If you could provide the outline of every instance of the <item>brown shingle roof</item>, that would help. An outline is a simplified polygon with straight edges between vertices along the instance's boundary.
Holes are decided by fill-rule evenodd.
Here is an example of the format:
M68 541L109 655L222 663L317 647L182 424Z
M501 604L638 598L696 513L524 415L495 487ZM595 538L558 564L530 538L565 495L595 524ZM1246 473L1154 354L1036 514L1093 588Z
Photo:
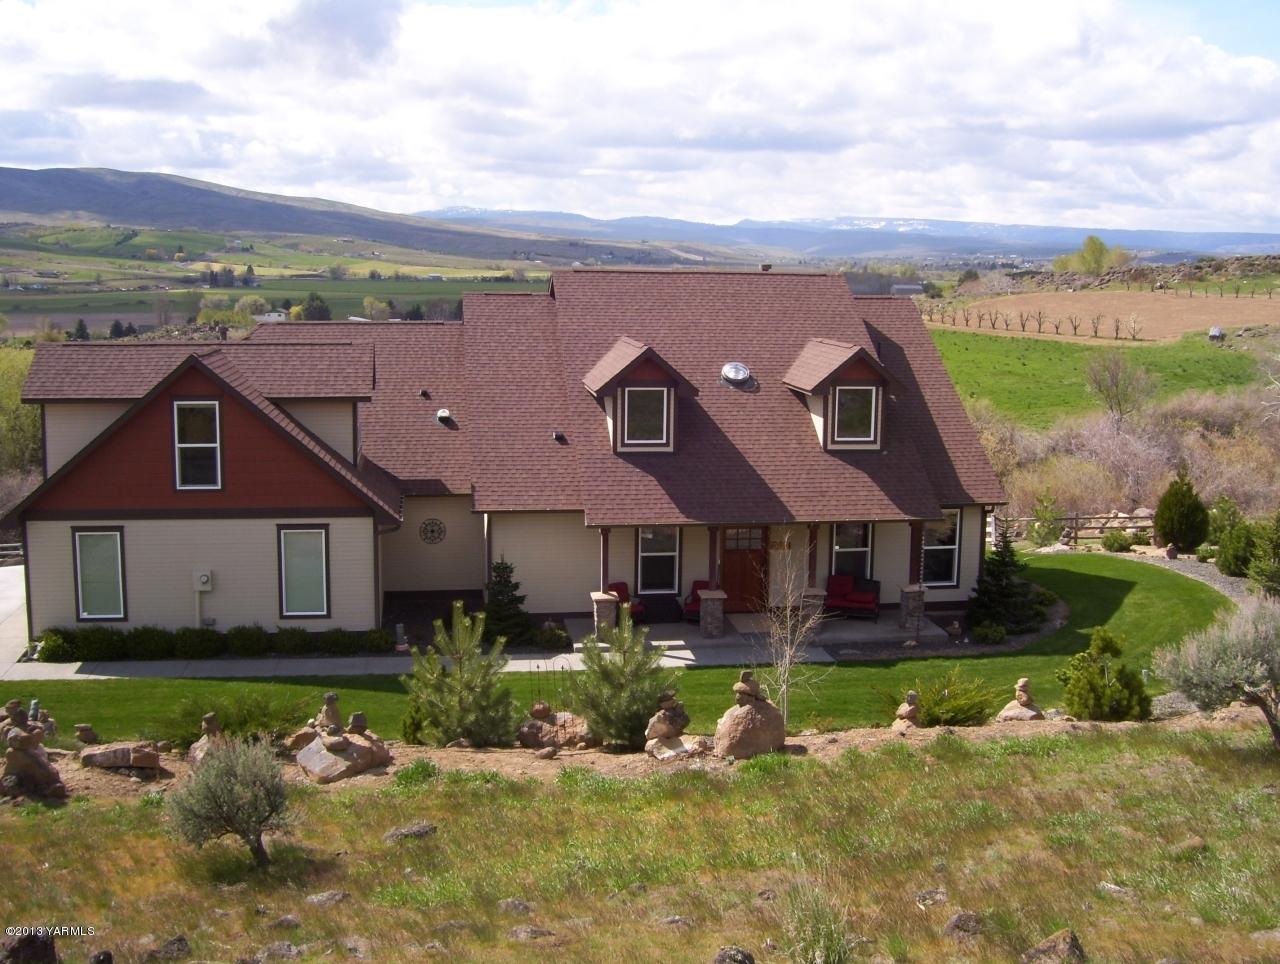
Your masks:
M783 377L783 383L789 387L806 394L813 394L822 390L829 381L845 366L860 359L885 376L889 375L873 354L863 347L827 338L812 338L806 344Z
M591 394L598 397L609 390L630 370L643 361L650 361L669 374L676 383L681 394L696 394L696 390L684 376L650 347L627 336L621 336L613 345L596 363L583 378L583 383Z
M190 353L219 349L257 390L269 398L368 398L374 390L375 375L372 349L347 343L297 344L286 350L270 344L245 341L205 343L184 342L98 343L45 343L38 345L23 391L24 402L67 400L127 400L142 397Z

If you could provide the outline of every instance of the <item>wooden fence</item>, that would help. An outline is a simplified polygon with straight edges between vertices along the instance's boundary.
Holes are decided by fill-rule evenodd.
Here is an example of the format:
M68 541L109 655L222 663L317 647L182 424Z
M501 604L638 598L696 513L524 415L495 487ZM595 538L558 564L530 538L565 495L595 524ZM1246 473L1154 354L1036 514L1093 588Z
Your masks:
M1071 546L1079 546L1082 541L1096 541L1101 539L1106 532L1115 530L1146 534L1154 538L1154 526L1152 517L1132 517L1124 515L1105 514L1101 515L1074 515L1055 517L1052 521L1054 525L1060 525ZM1043 521L1035 518L997 517L993 515L988 518L988 545L993 544L998 524L1011 524L1015 535L1025 535L1028 526Z

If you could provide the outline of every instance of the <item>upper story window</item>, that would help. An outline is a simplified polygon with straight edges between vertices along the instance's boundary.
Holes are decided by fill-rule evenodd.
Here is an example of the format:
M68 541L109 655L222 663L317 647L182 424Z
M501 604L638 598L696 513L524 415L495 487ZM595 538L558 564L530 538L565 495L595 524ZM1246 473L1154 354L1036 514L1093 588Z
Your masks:
M623 388L622 445L664 446L669 444L669 390L665 387L628 387Z
M922 582L927 586L953 586L958 584L959 543L960 537L960 510L945 510L944 520L925 522L923 532L922 561Z
M174 407L175 455L176 484L178 489L217 489L221 488L220 427L219 403L215 401L175 401Z
M878 389L874 386L836 386L833 395L832 441L839 443L872 443L876 440Z

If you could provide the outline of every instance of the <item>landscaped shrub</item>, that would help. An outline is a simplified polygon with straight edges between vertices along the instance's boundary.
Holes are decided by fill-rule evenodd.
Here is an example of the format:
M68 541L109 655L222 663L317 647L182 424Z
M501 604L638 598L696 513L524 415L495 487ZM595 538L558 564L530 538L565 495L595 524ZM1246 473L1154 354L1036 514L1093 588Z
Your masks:
M1191 482L1184 467L1180 470L1161 497L1155 513L1154 527L1157 534L1164 543L1172 545L1181 553L1191 553L1199 545L1205 541L1209 530L1209 514Z
M514 579L514 565L503 560L492 563L489 582L486 587L485 624L485 642L492 643L500 637L504 639L507 648L517 648L529 645L533 634L533 625L523 606L526 596L519 593L520 583Z
M143 626L132 629L125 634L124 647L127 659L142 660L171 659L175 653L175 640L172 631L153 626Z
M262 684L246 683L218 691L215 695L184 696L176 700L169 709L147 728L145 734L148 738L169 740L181 745L189 745L200 737L202 717L209 712L215 713L225 734L274 742L280 740L300 727L312 713L322 697L317 693L301 696L293 689L278 689Z
M205 659L217 657L224 653L226 642L224 636L212 629L197 627L183 627L174 633L174 656L180 659Z
M1056 543L1061 537L1065 528L1060 520L1061 512L1052 494L1044 493L1037 498L1032 514L1034 521L1027 525L1027 538L1034 546L1041 547Z
M956 667L946 674L923 683L917 680L914 687L919 696L918 724L923 727L950 726L977 726L986 722L996 713L999 697L981 678L966 676Z
M435 763L426 759L418 759L406 766L396 770L393 777L393 784L398 789L418 788L434 782L440 776L440 769Z
M1218 545L1214 561L1219 571L1228 576L1241 577L1247 575L1254 550L1254 526L1246 521L1241 521L1225 531Z
M973 642L982 645L998 645L1004 642L1007 636L1007 629L999 623L981 623L973 628L971 635Z
M1101 542L1103 548L1108 552L1121 553L1129 552L1133 544L1131 534L1121 529L1108 529L1103 535Z
M1196 548L1195 557L1198 562L1205 563L1212 561L1216 552L1215 547L1206 542Z
M396 642L394 635L388 631L380 628L376 628L368 631L365 635L365 648L368 653L391 653L395 652Z
M1254 530L1254 544L1248 571L1249 580L1259 590L1270 597L1280 597L1280 511L1272 519L1258 524Z
M257 624L234 626L227 634L227 649L231 655L243 658L251 658L265 656L271 651L271 636L266 629Z
M272 650L279 655L304 655L314 652L315 642L311 633L300 627L278 627L272 639Z
M63 629L46 629L41 636L41 644L38 655L39 661L53 663L76 662L81 660L80 652L75 642L74 631Z
M570 683L573 704L587 720L592 734L606 742L637 749L644 746L646 725L656 709L660 695L672 682L671 676L660 667L661 651L647 644L647 629L637 629L632 619L629 605L619 606L617 627L599 625L594 635L584 640L582 653L583 671L575 675Z
M202 763L188 780L166 795L166 811L177 835L198 847L227 835L235 836L247 846L257 866L264 867L270 862L263 840L265 832L285 830L287 801L286 785L281 768L269 746L230 737L210 748Z
M551 652L560 651L572 651L572 641L568 633L559 625L552 623L547 623L537 629L534 634L534 645L538 650Z
M318 650L324 653L341 656L357 655L365 650L366 634L354 631L337 628L333 628L324 631L318 635L316 641Z
M1055 677L1065 685L1064 703L1069 713L1081 719L1110 721L1137 720L1149 718L1151 702L1139 673L1118 661L1122 653L1123 640L1100 626L1093 633L1088 650L1071 657L1066 668L1056 672Z
M1280 686L1280 603L1270 600L1250 600L1223 615L1208 627L1187 637L1179 644L1159 650L1156 654L1155 670L1203 710L1217 709L1238 698L1258 707L1266 717L1274 743L1280 749L1280 704L1277 700L1277 690Z
M105 626L92 625L83 627L75 631L75 647L80 654L79 659L87 661L114 661L127 659L124 633L117 629Z
M414 647L412 674L399 677L408 691L409 708L402 725L403 738L410 743L443 745L458 739L466 739L476 746L504 746L513 743L518 725L519 713L509 687L503 682L502 669L507 661L503 652L504 640L499 636L487 653L483 650L486 614L467 615L461 600L453 603L451 631L446 631L443 620L434 620L434 646L421 653Z
M992 551L987 555L982 573L969 604L968 617L970 624L980 626L988 624L1001 627L1002 633L998 642L1003 641L1004 633L1024 633L1037 629L1044 619L1045 611L1038 598L1037 587L1023 579L1021 574L1027 566L1019 560L1013 544L1011 524L1002 520L998 523L995 542Z
M1135 532L1130 533L1131 546L1151 546L1151 537L1148 530L1143 529Z
M1245 517L1236 502L1226 495L1217 497L1208 509L1209 525L1207 540L1211 545L1220 546L1229 530L1245 522Z

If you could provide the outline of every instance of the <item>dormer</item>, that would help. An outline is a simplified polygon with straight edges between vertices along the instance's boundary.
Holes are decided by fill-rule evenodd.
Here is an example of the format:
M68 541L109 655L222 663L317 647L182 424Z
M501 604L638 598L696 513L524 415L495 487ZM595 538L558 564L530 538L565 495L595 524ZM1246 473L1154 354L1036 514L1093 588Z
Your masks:
M802 397L807 404L818 439L826 450L879 450L882 440L884 398L893 379L872 352L864 347L824 338L815 338L808 341L783 378L784 384Z
M604 354L583 379L583 384L602 406L612 447L618 453L674 452L677 422L678 397L693 397L698 393L692 384L650 346L624 335Z

